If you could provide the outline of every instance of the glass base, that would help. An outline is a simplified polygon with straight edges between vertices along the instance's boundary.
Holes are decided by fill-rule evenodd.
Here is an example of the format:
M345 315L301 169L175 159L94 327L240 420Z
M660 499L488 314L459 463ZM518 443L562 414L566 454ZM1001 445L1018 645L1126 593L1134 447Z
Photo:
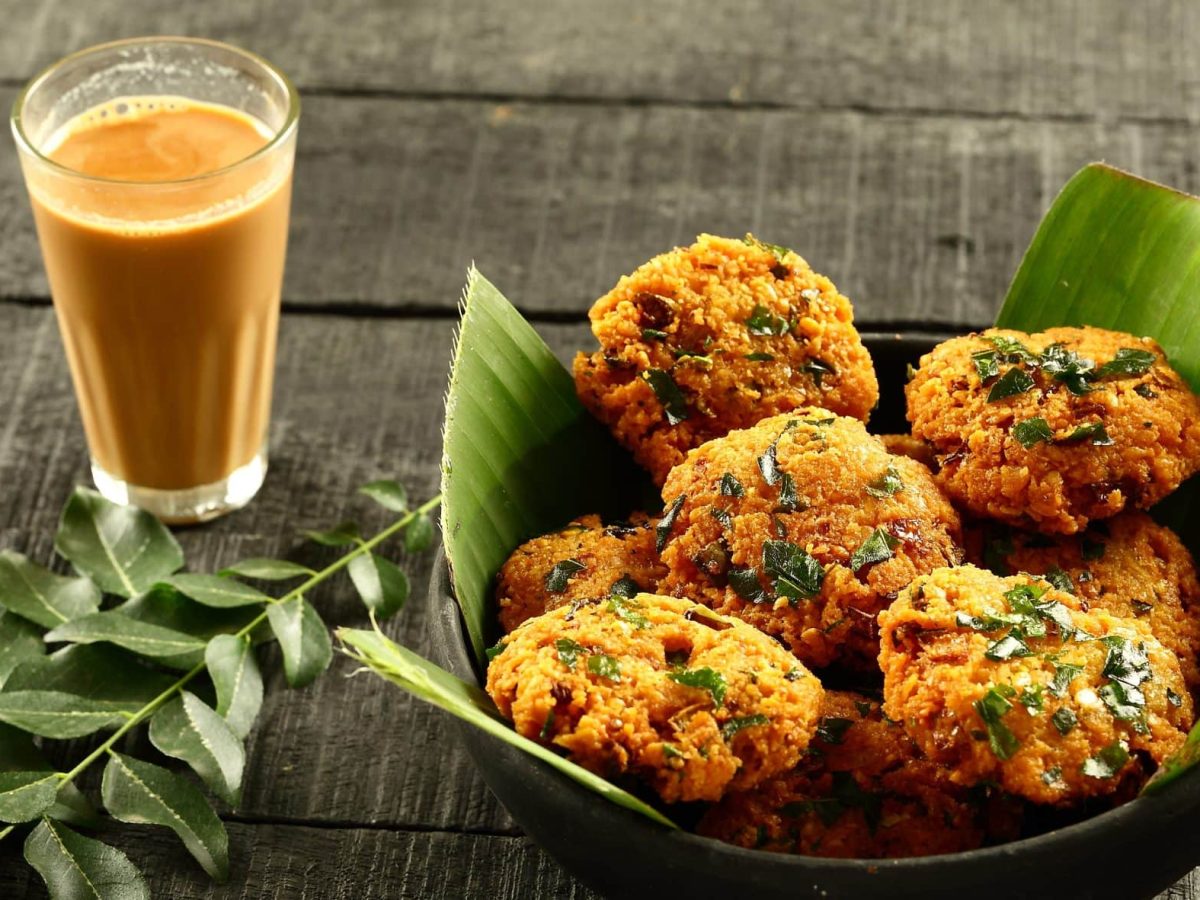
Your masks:
M108 473L92 459L91 466L93 480L99 492L108 500L123 505L133 505L149 512L167 524L193 524L208 521L245 506L256 495L264 480L267 467L267 455L265 448L255 458L218 482L187 489L163 490L132 485Z

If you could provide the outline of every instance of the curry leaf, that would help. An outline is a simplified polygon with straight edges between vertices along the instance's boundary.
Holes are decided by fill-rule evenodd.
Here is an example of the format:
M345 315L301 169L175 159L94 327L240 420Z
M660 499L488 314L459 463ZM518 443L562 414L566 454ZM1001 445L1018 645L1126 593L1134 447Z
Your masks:
M407 511L408 507L407 493L404 487L396 481L385 479L371 482L359 488L359 492L370 498L383 507L393 512L402 513Z
M191 599L206 606L225 608L254 605L272 601L270 597L251 587L229 578L200 574L177 574L168 580L169 584Z
M44 818L30 833L24 845L24 858L43 878L52 900L150 900L150 891L141 874L124 853L104 843L78 834L59 822Z
M408 598L410 588L407 575L391 561L374 553L368 553L354 558L348 566L349 575L360 597L368 608L374 611L379 618L386 619L398 612Z
M0 823L23 823L39 818L52 808L56 800L59 777L55 772L35 771L0 772Z
M63 641L77 643L108 642L125 648L141 655L159 658L175 657L185 653L203 651L205 642L189 634L131 618L115 610L111 610L92 614L65 624L47 633L45 639L49 642Z
M283 581L316 573L310 568L290 561L266 558L250 558L238 562L221 570L218 574L225 576L234 575L268 581Z
M205 663L217 693L217 713L225 718L236 735L243 740L247 736L260 709L263 695L262 679L251 641L231 635L218 635L210 640L205 652Z
M0 551L0 606L47 629L98 610L101 598L100 591L92 581L81 577L71 578L58 575L32 562L22 555L8 550Z
M123 720L121 703L93 700L55 691L24 690L0 692L0 720L24 731L44 737L64 739L84 736L115 725Z
M404 539L405 550L411 554L422 552L429 548L432 544L435 536L435 531L432 519L427 514L422 514L415 517L406 528Z
M189 851L211 877L219 882L227 880L229 867L227 834L224 826L197 787L181 776L161 767L112 752L102 778L102 795L105 807L114 818L127 823L157 825L169 828L179 836Z
M332 658L332 648L329 633L317 612L303 597L297 597L289 602L270 605L267 611L270 624L282 651L285 672L289 685L294 688L306 687L327 668Z
M12 672L25 663L43 658L45 647L41 632L34 624L14 614L0 611L0 687L6 685Z
M154 714L149 726L149 738L156 748L164 754L187 763L217 796L234 806L238 805L245 758L244 750L240 740L226 720L192 693L183 690Z
M183 564L183 554L177 542L167 529L153 516L132 506L120 506L105 499L97 492L83 488L76 488L64 509L55 539L55 548L79 572L93 581L103 591L130 598L150 588L153 584L177 571Z

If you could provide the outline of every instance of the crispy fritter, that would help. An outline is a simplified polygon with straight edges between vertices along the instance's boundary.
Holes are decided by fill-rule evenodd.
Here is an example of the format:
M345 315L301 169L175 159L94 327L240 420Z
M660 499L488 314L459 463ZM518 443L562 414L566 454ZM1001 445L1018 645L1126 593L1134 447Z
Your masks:
M900 456L904 456L921 463L930 469L935 471L937 467L936 458L930 445L924 441L909 434L885 434L877 436L889 453Z
M838 659L851 667L875 670L878 651L876 616L915 576L959 561L959 518L925 467L907 458L889 455L857 420L806 407L706 443L673 470L662 492L667 511L659 527L666 540L661 556L669 571L658 588L663 592L691 597L725 614L734 615L777 637L808 665L825 666Z
M853 693L829 691L825 696L820 724L810 749L795 769L748 792L731 793L707 812L698 825L698 833L744 847L814 856L848 858L896 858L960 852L981 846L988 837L1015 837L1020 824L1017 804L951 783L946 769L926 759L900 725L885 718L877 702Z
M599 516L591 515L578 518L560 531L532 539L516 549L498 573L495 593L501 626L507 633L527 619L578 599L607 597L614 592L630 595L645 591L653 592L665 571L655 549L655 520L636 512L625 522L603 525Z
M573 761L607 778L632 774L650 784L666 802L718 799L729 790L749 788L795 765L816 728L823 691L819 681L771 639L740 622L722 617L683 599L642 594L637 597L578 602L530 620L503 639L503 650L490 661L486 687L504 717L511 719L519 733L566 752Z
M1007 791L1037 803L1064 805L1118 791L1125 776L1139 769L1134 753L1141 752L1159 763L1183 744L1194 710L1175 656L1155 639L1144 621L1118 617L1098 608L1084 612L1078 598L1023 575L1004 578L968 564L917 578L880 617L885 713L902 724L929 758L949 766L953 780L963 786L993 781Z
M759 242L701 235L691 247L674 249L645 263L594 304L589 314L600 351L577 355L574 366L577 391L584 404L662 485L670 469L682 461L687 451L732 429L750 426L760 419L806 405L816 405L865 420L879 398L873 364L854 327L850 303L827 278L814 272L795 252Z
M1095 524L1080 535L1052 537L1014 530L1001 525L974 524L967 529L966 548L968 561L1004 576L1018 571L1045 577L1057 587L1077 595L1087 607L1100 608L1116 616L1143 619L1157 639L1178 657L1185 682L1194 693L1200 686L1200 585L1191 555L1174 532L1142 513L1128 512Z
M1147 508L1171 492L1200 466L1200 402L1169 364L1156 341L1087 327L1057 328L1036 334L998 329L946 341L924 356L906 391L912 434L931 443L940 463L939 479L953 497L975 514L1048 533L1076 533L1092 520L1109 518L1127 507Z

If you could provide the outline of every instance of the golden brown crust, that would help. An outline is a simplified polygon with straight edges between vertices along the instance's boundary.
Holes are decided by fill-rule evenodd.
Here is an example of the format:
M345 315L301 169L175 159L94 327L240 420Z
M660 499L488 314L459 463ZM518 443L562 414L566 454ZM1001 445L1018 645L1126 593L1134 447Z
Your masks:
M915 576L959 560L959 518L925 467L907 458L889 455L857 420L806 407L712 441L691 452L685 462L673 470L662 492L668 510L679 503L662 555L669 572L659 585L662 592L691 597L725 614L733 615L780 639L805 663L822 667L837 660L874 671L878 647L875 617ZM811 557L823 572L817 594L787 597L788 587L766 573L763 554L774 548ZM869 540L890 543L884 560L850 569L854 554ZM773 484L768 484L759 463L772 447L778 471ZM736 480L741 497L722 492L722 479L727 474ZM795 496L790 506L785 502L789 489ZM763 594L757 603L752 595L755 588Z
M975 514L1050 533L1075 533L1091 520L1111 517L1126 507L1146 508L1169 493L1200 466L1200 404L1153 340L1095 328L1055 328L1036 335L997 329L946 341L924 356L906 391L913 435L931 443L941 465L939 478L951 495ZM1145 373L1105 377L1085 384L1091 391L1076 395L1042 363L997 351L997 375L982 380L972 355L996 350L989 338L1017 340L1035 356L1057 343L1100 368L1124 349L1153 354L1154 362ZM1020 370L1034 382L1029 390L989 402L988 397L1011 369ZM1041 418L1053 436L1026 447L1012 431L1015 424ZM1092 427L1102 424L1112 445L1099 446L1100 435L1070 437L1078 427Z
M487 691L519 733L563 751L575 762L606 777L635 776L650 784L665 801L717 800L730 789L746 789L794 766L815 731L823 689L817 680L771 639L738 621L725 619L684 599L642 594L631 600L582 601L527 621L503 640L503 650L493 658L487 673Z
M1154 522L1147 514L1129 511L1096 524L1077 536L1049 537L1014 530L1001 526L974 525L967 529L967 560L1005 576L1018 571L1040 576L1049 574L1060 586L1067 586L1089 607L1100 608L1116 616L1143 619L1158 640L1178 657L1185 681L1193 692L1200 687L1200 585L1191 555L1173 531Z
M505 632L511 631L527 619L579 599L608 597L619 580L629 579L637 586L635 590L653 592L665 571L656 551L654 527L657 520L635 512L627 522L604 525L598 515L582 516L559 531L530 540L516 549L498 573L495 594L499 610L499 621ZM556 566L578 563L582 568L571 567L552 577Z
M901 726L884 717L877 702L853 693L829 691L825 694L820 725L809 751L793 771L773 779L751 791L731 793L704 815L697 832L743 847L816 856L844 858L896 858L960 852L981 846L988 837L996 837L995 812L1004 819L1003 837L1015 835L1019 826L1018 807L952 783L945 768L927 760Z
M1124 777L1138 769L1138 750L1159 763L1182 745L1192 721L1192 707L1175 656L1154 638L1146 624L1096 609L1084 612L1078 598L1023 576L1004 578L969 565L920 576L880 617L885 712L902 723L928 757L951 768L951 780L964 785L993 781L1009 792L1039 803L1064 805L1118 791ZM1020 635L1028 656L1005 644ZM1021 613L1030 603L1042 604L1040 613ZM1115 772L1104 778L1104 767L1110 763ZM1039 622L1045 637L1035 637Z
M864 420L879 398L873 365L852 323L850 303L827 278L816 273L794 252L779 253L760 242L701 235L692 247L676 248L645 263L595 303L589 314L600 351L576 356L574 368L577 390L583 403L660 483L689 450L732 429L749 426L760 419L812 403ZM659 398L644 377L650 370L667 373L685 399L686 418L672 426Z

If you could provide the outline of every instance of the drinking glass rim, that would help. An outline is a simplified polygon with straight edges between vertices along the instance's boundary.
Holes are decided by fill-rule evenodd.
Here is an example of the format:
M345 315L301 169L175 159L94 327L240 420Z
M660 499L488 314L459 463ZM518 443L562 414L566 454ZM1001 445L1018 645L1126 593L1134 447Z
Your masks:
M126 38L93 45L70 54L47 66L29 80L15 99L10 116L10 124L18 147L52 170L89 182L140 187L151 187L184 185L222 176L265 156L289 138L296 129L300 112L300 96L293 83L283 71L265 58L251 51L225 42L204 38L165 35ZM149 181L103 177L85 173L58 163L39 149L25 132L23 116L26 100L43 82L65 65L102 51L146 44L188 44L228 51L249 60L262 68L284 88L288 99L288 109L284 121L265 144L246 156L220 168L185 178Z

